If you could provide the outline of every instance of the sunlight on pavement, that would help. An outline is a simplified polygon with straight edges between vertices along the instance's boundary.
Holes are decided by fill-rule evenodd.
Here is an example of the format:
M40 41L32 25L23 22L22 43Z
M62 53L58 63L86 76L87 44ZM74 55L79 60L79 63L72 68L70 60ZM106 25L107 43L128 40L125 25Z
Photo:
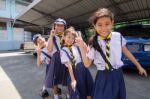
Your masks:
M13 52L11 53L0 53L0 57L4 57L15 56L28 55L28 54L23 53L25 52Z
M19 93L15 87L11 80L5 72L1 66L0 67L0 98L3 99L22 99Z

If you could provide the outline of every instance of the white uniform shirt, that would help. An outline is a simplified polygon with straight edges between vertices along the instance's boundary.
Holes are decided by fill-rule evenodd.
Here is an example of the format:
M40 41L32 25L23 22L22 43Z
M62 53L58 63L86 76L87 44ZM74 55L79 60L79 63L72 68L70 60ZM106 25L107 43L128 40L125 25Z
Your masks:
M46 55L41 52L41 59L44 64L49 64L50 60L47 56L44 56ZM41 50L46 53L47 53L47 48L46 47ZM48 53L48 55L49 55L49 54ZM50 56L51 56L51 55L50 54Z
M57 36L55 36L56 42L59 49L60 51L61 47L60 42L60 38ZM54 42L53 41L54 47L53 46L52 56L56 51L57 53L57 50Z
M82 60L79 52L76 46L72 46L72 50L73 54L75 57L76 63L80 63ZM71 62L65 51L61 50L61 63L63 64L67 64L65 63L70 62L71 64ZM63 47L63 49L67 51L70 56L71 56L71 54L68 48L67 47Z
M112 32L112 34L110 42L110 62L115 70L116 69L117 69L123 65L123 63L121 59L122 55L122 50L121 46L125 46L126 44L126 40L122 37L122 40L121 38L121 37L120 33L116 32ZM87 57L88 55L89 59L94 60L94 64L95 64L98 70L104 70L105 68L106 63L105 62L102 57L100 53L93 48L91 48L87 54ZM105 41L101 39L100 38L98 35L98 42L102 49L104 53L106 53L105 49L106 49ZM121 39L122 41L122 45L121 43Z

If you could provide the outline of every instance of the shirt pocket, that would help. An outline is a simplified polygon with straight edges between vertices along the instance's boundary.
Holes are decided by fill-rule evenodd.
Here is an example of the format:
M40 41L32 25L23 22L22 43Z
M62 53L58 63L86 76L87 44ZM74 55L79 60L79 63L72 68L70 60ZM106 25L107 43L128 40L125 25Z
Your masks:
M95 51L94 57L94 61L95 65L105 65L105 62L103 58L99 52L97 51Z

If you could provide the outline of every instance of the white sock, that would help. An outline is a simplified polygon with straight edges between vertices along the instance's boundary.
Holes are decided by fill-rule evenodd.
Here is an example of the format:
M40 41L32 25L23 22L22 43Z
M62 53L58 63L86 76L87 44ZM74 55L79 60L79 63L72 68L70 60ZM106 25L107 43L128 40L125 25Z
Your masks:
M67 99L71 98L70 97L70 95L68 94L66 95Z
M45 90L46 88L47 87L43 86L42 90Z
M54 99L59 99L59 96L56 94L54 94Z

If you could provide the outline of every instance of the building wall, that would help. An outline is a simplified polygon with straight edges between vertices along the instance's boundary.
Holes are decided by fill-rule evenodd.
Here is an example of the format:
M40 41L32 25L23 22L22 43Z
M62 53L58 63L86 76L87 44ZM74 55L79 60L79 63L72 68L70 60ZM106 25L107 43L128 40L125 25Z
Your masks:
M13 28L13 32L12 30L13 34L13 38L8 38L11 40L8 40L7 31L8 30L0 30L0 50L13 50L20 49L21 44L25 42L32 41L32 33L28 31L24 31L24 29L22 28Z
M8 18L13 19L22 11L28 6L28 3L21 3L22 0L0 0L0 17L3 18Z
M0 5L2 8L0 10L0 17L5 18L11 18L12 19L13 17L14 19L17 14L15 10L15 0L0 0Z
M7 24L4 26L0 26L0 50L15 50L20 48L21 43L23 43L24 42L26 38L24 29L20 28L14 28L12 25L12 23L15 17L25 9L28 5L28 3L27 3L22 0L0 0L0 22L5 23ZM32 38L30 37L29 36L30 36L30 32L28 35L28 37L29 38ZM30 40L28 39L30 41L32 40L30 39Z

